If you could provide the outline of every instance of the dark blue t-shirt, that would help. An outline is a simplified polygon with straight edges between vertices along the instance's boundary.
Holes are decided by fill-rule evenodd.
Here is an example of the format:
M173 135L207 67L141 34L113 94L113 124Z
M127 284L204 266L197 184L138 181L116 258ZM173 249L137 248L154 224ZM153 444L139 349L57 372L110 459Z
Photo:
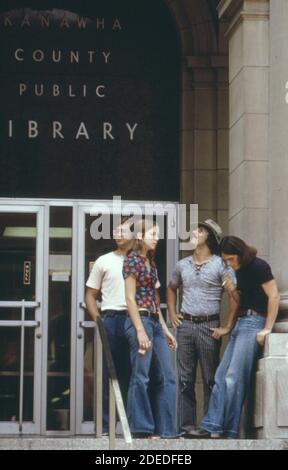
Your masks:
M240 293L240 309L252 309L260 313L267 315L268 303L268 298L261 285L274 279L270 266L267 262L260 258L256 257L247 265L236 271L237 283L237 288Z

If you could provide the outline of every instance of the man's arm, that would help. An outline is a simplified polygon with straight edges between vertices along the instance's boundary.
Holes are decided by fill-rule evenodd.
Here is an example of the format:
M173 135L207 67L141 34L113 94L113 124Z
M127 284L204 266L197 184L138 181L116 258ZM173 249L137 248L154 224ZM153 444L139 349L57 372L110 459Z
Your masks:
M98 309L96 301L98 293L99 293L99 289L95 289L88 287L86 288L85 299L86 307L89 314L93 321L96 321L97 317L101 316L100 315L99 309Z
M172 324L174 328L176 328L182 324L181 317L177 315L176 307L177 301L177 291L178 287L174 284L170 282L167 288L167 305L170 319Z
M237 314L238 309L240 304L240 295L238 290L237 292L236 282L236 278L232 270L230 272L226 266L222 279L222 285L229 296L229 310L227 322L224 327L210 329L213 331L212 337L216 339L220 339L221 337L226 335L230 333L234 326L236 320Z
M240 302L240 296L236 297L235 296L235 292L234 295L229 296L229 310L227 322L226 327L229 331L230 332L233 328L235 324L237 317L237 312L239 308ZM237 299L237 301L235 301L235 297Z
M225 275L223 279L223 281L222 285L227 293L229 294L230 299L232 298L236 304L240 305L240 294L234 281L229 275Z
M268 298L268 309L266 322L264 327L261 331L257 333L257 342L262 346L264 345L266 336L271 332L275 322L278 313L279 305L280 298L276 282L274 279L261 285L263 289Z
M213 331L212 337L216 339L220 339L221 337L226 335L230 333L230 332L233 328L237 317L237 312L239 305L239 301L237 302L236 303L234 298L231 293L231 295L229 295L229 311L226 326L218 328L214 328L210 330Z

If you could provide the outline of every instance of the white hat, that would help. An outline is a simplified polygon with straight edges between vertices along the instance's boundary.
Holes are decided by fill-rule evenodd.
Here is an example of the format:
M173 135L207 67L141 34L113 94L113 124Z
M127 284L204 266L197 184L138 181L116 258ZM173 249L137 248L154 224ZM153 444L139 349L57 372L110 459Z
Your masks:
M199 226L203 226L207 228L212 232L215 237L218 244L220 243L222 234L222 230L220 226L214 221L211 219L207 219L203 222L199 222L198 225Z

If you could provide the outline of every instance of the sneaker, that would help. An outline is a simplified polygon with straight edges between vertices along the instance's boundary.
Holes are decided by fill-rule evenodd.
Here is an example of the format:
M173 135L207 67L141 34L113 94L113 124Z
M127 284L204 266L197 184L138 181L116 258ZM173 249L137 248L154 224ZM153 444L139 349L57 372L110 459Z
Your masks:
M222 435L218 433L211 433L211 439L221 439L222 437Z
M201 439L210 438L210 433L207 431L203 429L197 429L195 430L191 430L187 432L184 433L184 438L197 439Z
M132 433L132 438L135 439L149 439L149 438L151 439L152 434L143 432L132 432L131 435Z
M161 439L178 439L185 436L185 432L181 432L179 433L178 433L174 435L165 436L161 436Z

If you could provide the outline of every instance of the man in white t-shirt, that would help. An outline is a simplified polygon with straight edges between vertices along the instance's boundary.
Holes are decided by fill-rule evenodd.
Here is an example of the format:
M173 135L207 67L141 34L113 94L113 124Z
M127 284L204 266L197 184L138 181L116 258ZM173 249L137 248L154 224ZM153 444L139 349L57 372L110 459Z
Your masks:
M128 344L124 332L124 324L127 317L127 308L125 296L125 286L122 272L124 258L127 253L133 246L132 234L130 230L130 224L127 216L113 233L114 240L117 246L116 250L100 257L95 262L86 284L87 287L85 300L88 312L94 321L100 314L96 301L97 296L100 290L102 295L101 312L101 317L105 328L122 394L125 404L130 376L130 362ZM108 432L109 412L108 374L106 365L104 360L103 375L103 433Z

